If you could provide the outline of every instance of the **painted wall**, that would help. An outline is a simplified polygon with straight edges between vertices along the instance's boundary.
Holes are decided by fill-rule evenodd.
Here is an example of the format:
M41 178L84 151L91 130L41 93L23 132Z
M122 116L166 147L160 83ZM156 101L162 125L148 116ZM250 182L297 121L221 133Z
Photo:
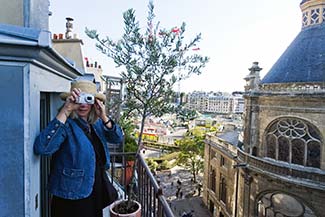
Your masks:
M40 92L50 92L51 119L55 117L58 107L63 103L59 97L59 93L69 90L70 84L70 79L55 75L53 72L30 63L4 62L0 62L0 71L1 75L0 84L0 93L1 105L0 122L2 130L0 132L0 150L1 158L0 165L2 169L0 171L0 217L26 217L40 216L40 157L33 154L33 143L40 130Z
M5 24L9 24L18 26L29 27L37 29L48 30L49 28L49 4L50 4L49 0L9 0L11 1L5 0L0 0L1 7L0 8L0 23Z
M1 3L0 12L0 23L9 24L14 25L23 26L23 1L21 0L13 0L9 1L5 0L1 0L0 3ZM12 16L14 14L17 16Z
M23 119L24 109L23 91L24 73L25 68L22 63L16 65L0 63L0 70L1 74L0 85L0 96L1 102L0 123L1 127L0 136L0 151L1 159L0 163L1 167L0 174L0 190L1 194L0 199L0 217L24 216L24 204L25 200L24 193L24 131L24 117Z

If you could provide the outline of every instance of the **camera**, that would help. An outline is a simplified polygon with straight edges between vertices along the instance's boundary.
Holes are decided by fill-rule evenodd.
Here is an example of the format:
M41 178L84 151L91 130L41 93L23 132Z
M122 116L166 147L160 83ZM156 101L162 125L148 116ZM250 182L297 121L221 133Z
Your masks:
M77 98L76 103L81 104L94 104L95 100L95 99L94 95L86 93L80 93L79 97Z

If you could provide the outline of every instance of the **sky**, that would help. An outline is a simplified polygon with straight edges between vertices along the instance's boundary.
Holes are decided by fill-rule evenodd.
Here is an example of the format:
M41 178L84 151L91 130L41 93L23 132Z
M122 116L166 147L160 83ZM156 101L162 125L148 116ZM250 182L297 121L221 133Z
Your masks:
M197 33L202 33L202 39L198 45L200 49L199 54L210 57L210 61L202 71L202 75L195 75L177 85L176 89L183 92L200 91L220 91L224 92L243 91L245 83L243 78L248 74L253 62L257 61L262 69L261 78L265 75L301 30L301 11L299 5L302 0L171 0L153 0L156 16L155 21L160 23L160 27L168 29L179 26L184 22L186 22L185 41L190 41ZM133 8L141 27L145 30L148 5L149 0L93 0L89 1L71 0L50 0L50 10L53 14L50 18L50 31L54 33L65 33L65 17L72 17L74 26L73 33L77 33L79 38L84 41L83 52L84 56L102 65L105 75L118 76L122 69L116 68L113 61L96 49L94 40L90 39L84 32L85 28L94 29L102 36L108 36L114 40L118 40L122 36L124 24L122 15L128 8Z

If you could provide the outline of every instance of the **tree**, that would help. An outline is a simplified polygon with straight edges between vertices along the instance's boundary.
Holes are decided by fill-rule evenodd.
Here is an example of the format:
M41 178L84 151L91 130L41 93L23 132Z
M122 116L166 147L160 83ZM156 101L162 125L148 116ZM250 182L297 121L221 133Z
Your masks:
M178 145L180 149L180 153L177 158L177 163L183 166L189 170L190 170L193 176L194 182L196 182L196 179L199 172L202 171L204 164L203 158L204 156L204 137L200 136L195 136L188 134L182 139L177 141L177 145Z
M154 27L154 20L155 16L153 3L149 2L148 8L147 27L144 34L141 33L139 23L136 19L134 10L130 9L123 13L124 23L124 33L121 39L115 42L109 37L101 38L96 30L85 29L89 37L97 41L96 45L98 49L109 57L113 59L117 67L123 67L125 71L121 72L121 76L126 86L126 90L128 96L125 103L127 107L127 114L136 111L141 117L141 123L138 144L141 144L143 129L146 118L151 115L160 116L170 111L171 105L169 100L173 94L173 88L176 83L187 78L193 74L200 74L202 69L208 61L208 57L204 57L196 53L200 49L196 46L201 39L201 34L196 35L194 39L187 43L184 42L185 24L183 22L180 28L164 29L159 28L159 21Z
M127 109L126 114L136 114L141 116L141 123L138 141L138 154L141 148L142 138L145 121L148 116L160 116L170 111L172 108L170 100L173 95L173 88L176 83L187 78L193 74L200 74L202 69L208 61L208 57L204 57L198 54L198 43L201 39L201 34L196 35L193 40L186 43L184 42L185 22L179 28L175 27L170 29L160 28L160 22L154 23L155 16L153 3L149 1L148 8L147 26L143 34L136 18L134 9L130 9L123 13L124 23L124 32L121 38L115 42L108 36L101 38L96 30L85 29L88 36L96 41L96 45L99 50L113 60L117 67L122 67L121 76L125 85L127 93L127 98L125 102Z

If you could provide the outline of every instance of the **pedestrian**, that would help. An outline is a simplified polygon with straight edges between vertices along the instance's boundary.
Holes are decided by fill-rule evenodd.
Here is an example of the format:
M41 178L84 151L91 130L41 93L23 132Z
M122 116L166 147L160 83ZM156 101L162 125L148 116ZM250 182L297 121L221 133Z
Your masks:
M198 187L198 196L200 196L202 188L202 184L199 184Z
M181 190L179 194L180 194L180 198L181 200L183 196L183 192Z
M109 168L110 162L110 158L107 143L119 144L122 140L122 131L120 127L106 115L105 106L105 95L97 93L96 84L90 81L83 80L79 79L71 83L71 87L70 92L60 94L60 96L65 102L54 119L40 133L35 140L34 145L34 153L41 155L52 156L48 189L53 196L51 202L51 217L69 217L73 216L84 217L103 217L102 209L107 206L108 194L105 187L105 170Z

